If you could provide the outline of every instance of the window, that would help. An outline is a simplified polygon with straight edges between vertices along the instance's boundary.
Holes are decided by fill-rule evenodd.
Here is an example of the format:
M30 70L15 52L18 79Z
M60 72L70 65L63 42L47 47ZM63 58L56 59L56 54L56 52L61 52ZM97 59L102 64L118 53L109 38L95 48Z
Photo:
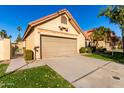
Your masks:
M61 23L66 24L67 24L67 18L65 16L61 16Z

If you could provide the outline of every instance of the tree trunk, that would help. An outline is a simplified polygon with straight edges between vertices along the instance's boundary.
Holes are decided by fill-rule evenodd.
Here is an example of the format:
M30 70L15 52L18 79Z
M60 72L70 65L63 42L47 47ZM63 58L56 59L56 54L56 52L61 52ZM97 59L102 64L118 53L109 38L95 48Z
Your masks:
M123 53L124 55L124 29L122 27L122 43Z
M124 55L124 35L122 38L122 43L123 53Z
M114 52L112 48L112 57L114 54Z

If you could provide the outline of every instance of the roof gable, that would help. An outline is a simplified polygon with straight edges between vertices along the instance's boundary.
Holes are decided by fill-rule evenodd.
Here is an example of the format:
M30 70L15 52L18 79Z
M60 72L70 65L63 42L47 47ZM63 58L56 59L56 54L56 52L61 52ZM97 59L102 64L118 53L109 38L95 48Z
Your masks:
M28 26L24 34L23 39L23 40L27 37L31 30L33 28L38 25L53 19L60 16L61 15L66 14L69 19L69 21L71 24L75 29L78 33L81 33L82 30L81 29L70 13L65 9L61 10L57 12L44 17L34 21L28 24ZM85 36L84 33L83 35Z
M96 30L94 29L90 29L92 30L88 30L84 32L85 36L87 40L90 40L91 38L92 33Z

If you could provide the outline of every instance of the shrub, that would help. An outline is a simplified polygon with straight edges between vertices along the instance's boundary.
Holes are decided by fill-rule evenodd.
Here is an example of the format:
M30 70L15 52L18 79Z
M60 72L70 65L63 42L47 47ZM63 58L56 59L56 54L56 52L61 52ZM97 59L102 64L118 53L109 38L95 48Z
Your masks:
M105 48L101 49L105 52L108 50Z
M85 52L85 47L81 47L79 51L81 53L85 53L86 51Z
M23 55L25 58L25 53L26 49L27 48L23 47Z
M90 48L92 49L92 53L96 52L96 48L97 47L93 46Z
M25 50L24 56L26 61L33 60L34 58L34 54L32 50Z
M90 47L84 48L86 47L81 47L79 51L81 53L92 53L92 48Z
M85 52L88 53L92 53L92 48L91 47L87 47L86 49L85 47Z
M97 51L100 52L105 52L106 50L106 48L99 47L98 49L97 47Z

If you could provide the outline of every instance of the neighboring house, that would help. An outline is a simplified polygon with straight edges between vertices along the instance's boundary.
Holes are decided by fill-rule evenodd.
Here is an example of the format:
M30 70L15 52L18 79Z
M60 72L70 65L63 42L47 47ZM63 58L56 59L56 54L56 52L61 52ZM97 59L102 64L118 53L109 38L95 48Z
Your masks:
M23 37L23 41L25 41L25 45L26 49L30 49L30 50L34 51L34 56L36 59L51 58L49 57L64 56L74 54L75 54L79 53L79 49L82 47L85 47L85 37L83 33L80 31L82 31L81 29L70 13L65 9L64 9L57 12L42 18L37 20L30 23L29 24L25 32Z
M11 50L10 43L11 45L10 39L7 39L3 38L5 39L0 39L0 61L6 60L10 60L11 56Z
M94 30L94 29L86 31L82 32L85 34L86 39L85 43L86 47L89 47L93 45L91 38L92 34Z
M84 31L84 32L86 39L86 47L89 47L94 46L92 39L92 33L96 30L94 29L90 29L92 30ZM98 47L106 48L107 50L111 50L112 46L111 44L112 44L111 40L110 39L106 41L98 41ZM114 36L112 32L111 34L111 37L109 38L116 38L117 36L115 34ZM116 42L115 41L115 43L116 43ZM115 45L116 47L116 44Z
M15 52L14 50L12 51L17 53L15 54L23 54L24 42L22 41L18 42L15 42L11 43L12 48L15 49L17 50Z

